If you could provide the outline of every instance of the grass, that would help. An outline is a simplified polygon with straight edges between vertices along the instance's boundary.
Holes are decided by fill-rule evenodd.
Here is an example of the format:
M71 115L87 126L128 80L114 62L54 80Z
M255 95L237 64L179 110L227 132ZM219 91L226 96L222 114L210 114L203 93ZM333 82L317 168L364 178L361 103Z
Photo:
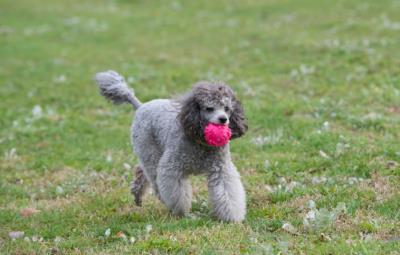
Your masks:
M394 0L372 1L263 0L240 1L97 1L1 0L0 5L0 227L0 254L240 254L399 254L400 241L400 142L400 20L398 16L399 2ZM135 207L129 189L133 166L138 162L129 145L129 128L133 114L129 106L113 107L98 95L91 77L95 72L112 68L126 75L141 101L174 96L183 92L199 79L224 80L236 90L244 105L250 128L246 136L232 143L232 155L246 186L248 211L246 220L241 224L220 223L210 218L204 177L193 177L194 197L192 214L185 218L175 218L151 195L146 196L143 208ZM320 216L308 227L302 223L311 210ZM10 231L24 231L25 237L12 241L9 236ZM22 218L24 208L36 208L41 212ZM309 207L311 199L316 207Z

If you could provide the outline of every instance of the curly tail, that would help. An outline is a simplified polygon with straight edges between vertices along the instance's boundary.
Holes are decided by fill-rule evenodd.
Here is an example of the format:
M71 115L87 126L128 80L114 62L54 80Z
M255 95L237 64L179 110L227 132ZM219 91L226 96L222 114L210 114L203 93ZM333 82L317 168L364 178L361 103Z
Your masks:
M109 71L97 73L94 78L98 85L100 90L100 94L115 104L129 103L133 105L134 109L136 110L140 107L141 103L134 95L134 90L128 87L123 77L115 71L109 70Z

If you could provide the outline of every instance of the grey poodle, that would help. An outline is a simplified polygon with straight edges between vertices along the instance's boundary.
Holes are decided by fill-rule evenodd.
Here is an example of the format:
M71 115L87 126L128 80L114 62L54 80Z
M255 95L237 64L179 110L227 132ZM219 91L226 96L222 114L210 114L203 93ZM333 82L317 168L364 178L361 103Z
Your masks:
M114 71L96 73L95 79L99 86L101 94L115 104L130 103L136 111L136 116L131 128L134 150L139 159L139 165L136 171L136 178L133 182L131 190L135 197L136 204L140 205L142 196L149 182L157 196L175 215L186 215L191 209L192 190L188 177L191 174L205 174L208 178L209 200L212 206L213 213L218 219L226 221L239 222L245 218L246 209L245 192L238 172L231 159L229 144L219 147L214 147L207 145L204 139L203 131L208 122L229 125L232 132L232 139L242 136L247 130L243 109L231 88L222 82L198 82L181 100L157 99L142 104L135 96L133 90L126 85L124 78Z

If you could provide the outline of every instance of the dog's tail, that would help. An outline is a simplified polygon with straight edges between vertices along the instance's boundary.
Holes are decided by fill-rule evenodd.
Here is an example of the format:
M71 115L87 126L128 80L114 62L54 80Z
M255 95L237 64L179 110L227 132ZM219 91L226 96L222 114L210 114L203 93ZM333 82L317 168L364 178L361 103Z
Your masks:
M135 97L133 89L128 87L123 77L115 71L109 70L110 71L101 72L97 73L94 78L98 85L100 90L100 94L115 104L129 103L133 105L134 109L137 110L141 106L141 102Z

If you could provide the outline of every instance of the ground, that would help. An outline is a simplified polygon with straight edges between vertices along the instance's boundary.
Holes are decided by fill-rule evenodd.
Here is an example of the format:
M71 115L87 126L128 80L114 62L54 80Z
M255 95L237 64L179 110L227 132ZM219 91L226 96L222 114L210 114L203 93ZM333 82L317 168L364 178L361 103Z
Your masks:
M400 35L399 0L350 0L327 1L310 0L190 1L71 0L67 1L34 0L1 0L0 8L0 254L331 254L399 254L400 246ZM132 152L129 140L129 129L134 113L129 106L113 106L100 97L92 79L95 72L112 68L124 74L142 102L156 98L177 97L198 80L224 80L233 87L243 102L250 128L245 137L231 142L233 159L241 174L247 193L248 216L242 224L221 223L210 218L204 177L193 177L194 197L192 214L184 218L173 218L151 193L147 195L142 208L135 206L128 189L137 160Z

